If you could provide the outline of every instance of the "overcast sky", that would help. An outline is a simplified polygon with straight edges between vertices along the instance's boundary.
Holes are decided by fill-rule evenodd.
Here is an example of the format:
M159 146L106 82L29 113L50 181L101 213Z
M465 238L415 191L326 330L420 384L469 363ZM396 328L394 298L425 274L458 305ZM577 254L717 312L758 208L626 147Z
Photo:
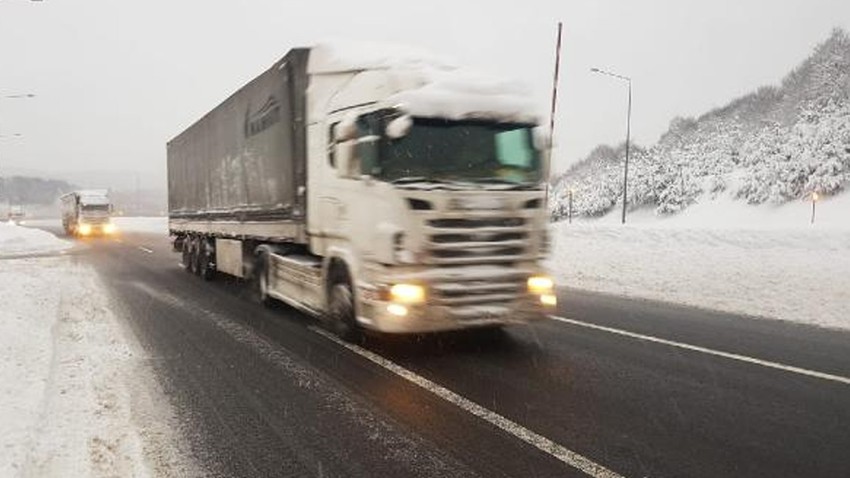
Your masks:
M0 175L11 170L63 173L73 170L123 172L141 177L146 187L165 175L165 142L292 48L334 37L400 42L443 53L462 63L518 79L528 84L546 118L552 79L556 23L564 21L563 68L557 121L555 170L562 170L599 144L622 142L625 134L626 89L615 80L589 73L594 65L634 78L633 141L646 145L655 142L675 115L697 115L765 84L775 84L836 27L850 28L850 0L657 0L463 1L457 0L344 2L260 0L140 0L135 2L108 0L0 0L0 94L35 93L36 99L0 99L0 135L23 134L21 138L0 138Z

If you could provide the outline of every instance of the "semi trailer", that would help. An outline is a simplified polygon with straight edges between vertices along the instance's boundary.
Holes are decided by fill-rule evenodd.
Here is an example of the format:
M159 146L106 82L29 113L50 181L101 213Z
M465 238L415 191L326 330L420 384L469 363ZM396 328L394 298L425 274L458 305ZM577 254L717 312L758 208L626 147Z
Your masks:
M68 235L85 236L114 234L115 226L111 220L112 206L107 190L94 189L75 191L64 195L60 197L63 228Z
M552 282L540 263L549 249L545 197L546 145L537 131L538 118L524 91L511 82L489 77L404 49L321 45L294 49L167 143L169 233L186 270L209 280L221 273L253 282L263 303L278 300L321 318L328 327L348 340L367 330L389 333L416 333L471 328L494 328L546 319L556 301Z

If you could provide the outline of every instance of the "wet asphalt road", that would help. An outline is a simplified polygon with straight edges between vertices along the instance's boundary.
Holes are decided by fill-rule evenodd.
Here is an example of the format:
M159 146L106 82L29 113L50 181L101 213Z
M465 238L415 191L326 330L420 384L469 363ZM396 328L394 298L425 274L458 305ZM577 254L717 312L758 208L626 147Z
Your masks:
M89 240L71 253L78 260L90 263L102 277L118 312L141 343L175 410L203 476L513 476L526 477L589 476L561 460L564 449L605 468L589 472L604 477L606 470L628 477L784 477L850 477L850 334L815 328L571 290L561 290L558 315L576 322L550 321L530 327L511 328L505 335L448 334L426 337L369 339L360 355L317 332L315 321L285 306L268 309L256 303L247 287L227 278L207 283L183 271L165 236L127 232L118 239ZM414 383L375 361L389 361L433 385L431 390ZM557 450L533 447L523 429L558 446ZM496 424L473 411L483 410L508 420L508 426ZM446 399L435 387L465 399L461 405Z

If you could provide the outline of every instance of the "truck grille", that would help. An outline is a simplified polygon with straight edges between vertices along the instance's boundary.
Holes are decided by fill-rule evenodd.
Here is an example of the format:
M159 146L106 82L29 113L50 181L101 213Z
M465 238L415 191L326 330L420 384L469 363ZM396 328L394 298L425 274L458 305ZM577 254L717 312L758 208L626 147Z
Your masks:
M526 291L526 283L528 272L504 266L461 266L443 269L448 273L445 277L433 283L430 289L430 300L436 305L452 307L487 306L493 306L510 303L523 298Z
M524 259L529 250L529 236L526 219L518 217L487 217L483 218L445 218L428 220L426 231L428 236L427 253L429 263L448 266L455 265L500 264L512 263Z
M521 217L482 217L427 219L425 228L428 240L426 247L426 260L440 268L445 274L431 285L431 300L437 305L447 306L459 310L476 311L470 318L495 314L495 310L512 310L506 305L525 297L529 272L517 269L517 263L529 260L531 235L529 221Z

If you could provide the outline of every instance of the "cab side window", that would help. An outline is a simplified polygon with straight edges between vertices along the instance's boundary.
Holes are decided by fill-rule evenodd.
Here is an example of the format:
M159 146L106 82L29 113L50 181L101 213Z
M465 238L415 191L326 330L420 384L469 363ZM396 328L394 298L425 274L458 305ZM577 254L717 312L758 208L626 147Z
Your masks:
M374 114L368 114L360 117L357 122L358 135L356 151L355 155L357 164L359 162L359 169L362 174L371 175L379 173L378 157L380 140L380 122Z

